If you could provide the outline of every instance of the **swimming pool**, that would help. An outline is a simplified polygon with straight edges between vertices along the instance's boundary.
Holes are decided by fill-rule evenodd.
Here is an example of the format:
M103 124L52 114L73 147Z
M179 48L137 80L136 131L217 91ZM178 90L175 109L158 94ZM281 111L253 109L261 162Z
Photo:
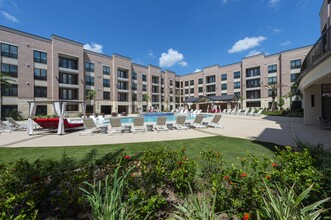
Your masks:
M144 121L145 122L156 122L158 116L166 116L168 122L169 121L176 121L177 114L171 113L145 113L144 115L143 113ZM128 117L124 118L121 118L121 122L124 123L133 123L133 117ZM186 120L192 120L194 119L196 115L191 114L187 114ZM212 115L208 114L203 114L204 118L212 117Z
M143 115L145 124L146 123L154 123L157 121L157 117L160 116L166 116L167 120L167 122L174 121L172 122L176 121L176 118L178 114L170 113L144 113ZM121 121L121 123L133 123L133 117L125 117L120 119ZM194 114L187 114L186 120L192 120L194 119L196 115ZM208 114L203 114L203 117L206 118L212 117L214 115ZM109 119L104 119L106 120L103 120L102 124L110 124Z

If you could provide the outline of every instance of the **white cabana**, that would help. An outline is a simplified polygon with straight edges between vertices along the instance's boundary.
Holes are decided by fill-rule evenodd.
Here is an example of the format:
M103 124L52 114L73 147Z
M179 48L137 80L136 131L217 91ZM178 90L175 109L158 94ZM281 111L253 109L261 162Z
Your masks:
M64 115L66 108L67 103L72 103L81 104L81 108L84 116L85 118L85 111L86 107L85 105L85 101L77 101L63 100L60 100L56 101L28 101L29 107L28 130L27 128L28 135L32 135L33 133L33 117L35 116L36 110L36 106L39 104L53 104L53 107L55 112L59 117L58 131L56 132L60 135L65 134L64 123Z

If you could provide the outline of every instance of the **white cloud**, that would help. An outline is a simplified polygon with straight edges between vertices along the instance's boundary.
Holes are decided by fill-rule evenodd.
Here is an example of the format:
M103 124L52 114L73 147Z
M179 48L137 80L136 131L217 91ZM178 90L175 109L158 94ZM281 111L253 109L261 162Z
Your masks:
M184 61L184 55L181 53L171 48L169 49L168 49L167 53L162 53L160 58L159 59L159 66L162 67L171 67L175 65L176 64L183 66L183 67L188 65L186 61Z
M103 46L100 44L98 44L94 42L92 42L90 46L90 44L84 44L84 48L83 46L84 49L99 53L103 53Z
M193 72L200 72L201 70L202 69L197 69Z
M262 54L262 51L254 50L253 50L249 52L250 53L245 56L247 57L252 56L260 54Z
M281 29L275 28L272 30L275 34L279 34L281 31Z
M277 7L279 5L280 1L281 0L269 0L269 5L272 7Z
M228 53L235 53L244 51L255 47L260 45L261 42L267 39L266 37L260 36L258 37L247 37L243 39L238 41L234 44L230 50L228 50Z
M287 46L291 44L292 42L288 40L282 43L280 43L280 46Z
M2 14L6 19L15 23L19 23L18 19L15 17L4 11L1 11Z
M155 56L152 50L148 50L147 52L147 56L150 58L155 58Z

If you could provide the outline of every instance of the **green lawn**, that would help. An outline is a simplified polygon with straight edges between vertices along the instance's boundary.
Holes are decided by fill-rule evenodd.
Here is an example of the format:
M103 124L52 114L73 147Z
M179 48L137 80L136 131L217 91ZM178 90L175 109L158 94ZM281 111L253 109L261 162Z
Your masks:
M0 148L0 161L7 163L22 158L32 161L39 159L49 159L56 160L60 159L64 151L68 156L78 160L84 158L91 150L95 149L97 153L97 157L101 157L107 154L122 150L123 154L136 155L146 150L164 147L168 147L172 149L181 149L182 147L186 147L186 153L189 158L193 159L199 163L201 160L200 152L209 149L223 153L225 161L229 163L238 163L237 157L243 157L248 152L257 156L273 156L274 152L274 144L253 141L242 139L219 136L215 137L201 138L170 141L150 142L140 143L118 144L97 145L87 146L74 146L76 147L68 146L60 147L10 148Z

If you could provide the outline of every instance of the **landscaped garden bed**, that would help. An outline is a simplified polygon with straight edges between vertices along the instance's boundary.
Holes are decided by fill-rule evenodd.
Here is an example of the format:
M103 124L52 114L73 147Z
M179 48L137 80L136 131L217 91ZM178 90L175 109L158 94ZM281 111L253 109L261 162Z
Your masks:
M253 155L249 153L239 156L236 163L229 162L221 151L200 147L199 157L193 154L188 154L189 149L184 147L173 148L165 147L155 147L131 154L120 149L98 157L98 150L92 150L79 159L73 159L64 152L60 160L46 159L28 160L22 159L0 165L0 219L45 219L49 218L66 219L173 219L246 219L276 219L273 203L280 208L286 207L292 217L296 215L308 216L308 214L324 207L330 207L328 200L312 208L303 208L318 201L330 197L330 152L325 150L320 146L309 146L300 142L299 147L295 152L290 147L278 149L273 156ZM323 215L330 214L324 211ZM300 196L300 192L306 192Z

